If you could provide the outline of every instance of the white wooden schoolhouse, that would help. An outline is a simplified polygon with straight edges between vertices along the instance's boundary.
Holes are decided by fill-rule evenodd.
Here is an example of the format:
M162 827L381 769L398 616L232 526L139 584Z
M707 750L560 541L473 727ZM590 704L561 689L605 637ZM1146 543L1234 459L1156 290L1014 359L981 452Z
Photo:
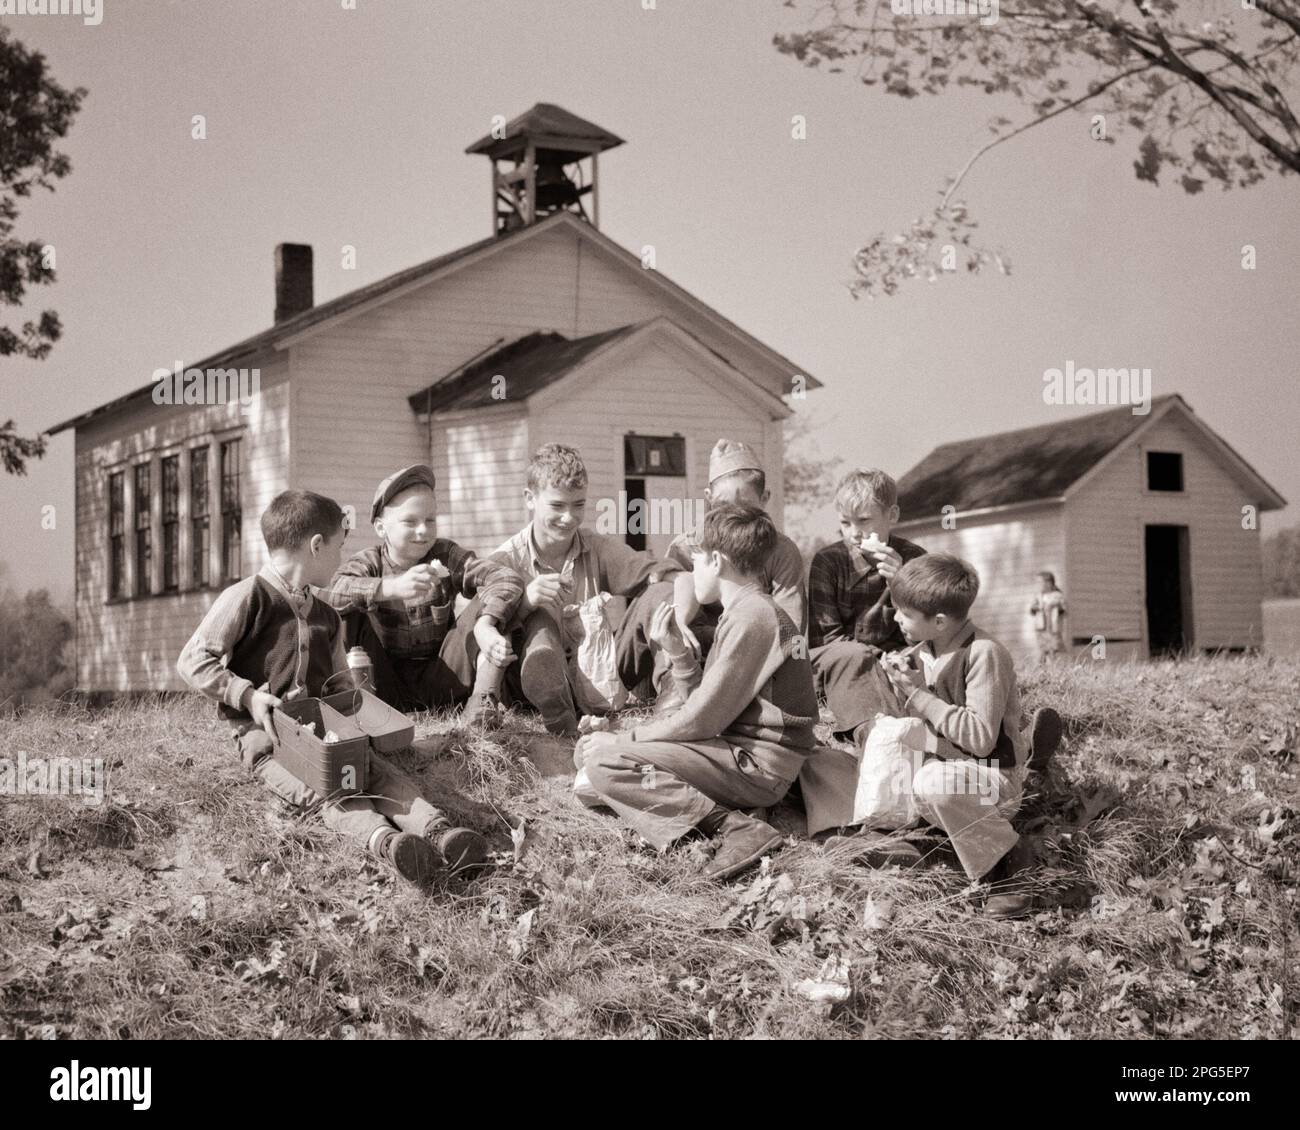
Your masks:
M359 517L349 548L374 544L367 520L373 489L394 468L425 460L438 472L440 532L480 552L490 551L526 522L521 490L528 457L542 442L565 442L581 449L590 475L589 523L618 506L633 518L617 528L633 546L661 547L673 533L663 522L692 514L706 484L709 450L721 435L746 441L763 455L777 521L782 518L784 396L820 386L798 366L660 274L599 230L597 156L622 144L617 136L554 105L540 103L466 150L491 159L492 230L486 238L323 303L313 304L312 248L282 243L275 253L275 314L272 328L49 430L76 432L76 627L78 687L91 691L180 689L173 664L218 589L260 568L265 558L257 521L272 497L287 488L311 489L333 497ZM662 518L647 529L637 516Z
M1051 571L1067 602L1066 641L1077 657L1100 658L1257 649L1262 643L1262 571L1258 514L1285 506L1285 500L1177 394L1152 399L1149 414L1136 416L1130 406L1073 417L1057 423L942 445L899 480L900 533L930 550L956 553L976 566L983 580L973 618L1026 662L1036 654L1034 625L1027 611L1039 588L1038 572Z

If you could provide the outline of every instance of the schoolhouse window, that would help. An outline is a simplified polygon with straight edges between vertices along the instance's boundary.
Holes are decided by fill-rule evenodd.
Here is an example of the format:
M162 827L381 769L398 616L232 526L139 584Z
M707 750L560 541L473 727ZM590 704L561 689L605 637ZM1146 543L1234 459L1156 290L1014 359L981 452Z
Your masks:
M109 599L121 599L124 595L125 561L125 522L124 473L119 472L109 475Z
M174 455L161 459L163 559L163 591L174 592L179 590L180 483L179 478L179 456Z
M624 439L624 452L625 472L627 476L684 476L686 472L685 438L680 436L655 436L627 435Z
M222 560L223 576L226 581L240 578L242 553L240 495L240 467L242 440L236 439L221 443L221 508L222 530Z
M151 591L152 543L150 479L151 464L143 463L134 467L135 505L135 596L149 595Z
M209 475L208 471L209 447L205 445L190 450L190 509L192 558L191 563L191 585L196 588L208 587L209 581L210 533Z
M1147 462L1148 489L1152 491L1173 492L1182 492L1184 488L1183 477L1183 458L1181 453L1147 451Z

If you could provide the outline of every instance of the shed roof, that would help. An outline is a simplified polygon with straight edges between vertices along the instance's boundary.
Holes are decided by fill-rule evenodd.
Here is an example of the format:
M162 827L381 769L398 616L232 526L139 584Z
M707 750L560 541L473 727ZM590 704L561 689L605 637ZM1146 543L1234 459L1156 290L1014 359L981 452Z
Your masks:
M1152 398L1150 414L1135 415L1129 405L1058 422L941 445L905 474L899 483L899 505L905 523L936 518L947 505L959 513L1059 499L1104 459L1143 428L1170 410L1182 411L1235 466L1236 472L1252 478L1260 486L1260 499L1270 509L1286 503L1239 454L1202 422L1178 393Z

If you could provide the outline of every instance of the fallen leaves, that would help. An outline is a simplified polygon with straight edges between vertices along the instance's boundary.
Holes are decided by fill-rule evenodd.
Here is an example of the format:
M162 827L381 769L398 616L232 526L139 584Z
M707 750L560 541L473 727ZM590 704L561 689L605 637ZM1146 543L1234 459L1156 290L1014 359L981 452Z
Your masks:
M802 997L816 1004L829 1004L842 1003L848 999L851 993L849 978L851 962L839 954L832 954L824 960L815 978L801 980L793 984L793 990Z
M285 946L278 938L272 942L264 959L253 956L236 962L233 971L240 981L247 983L279 979L286 956Z
M517 864L522 861L530 846L527 822L521 818L516 826L511 828L510 832L513 849L513 861Z

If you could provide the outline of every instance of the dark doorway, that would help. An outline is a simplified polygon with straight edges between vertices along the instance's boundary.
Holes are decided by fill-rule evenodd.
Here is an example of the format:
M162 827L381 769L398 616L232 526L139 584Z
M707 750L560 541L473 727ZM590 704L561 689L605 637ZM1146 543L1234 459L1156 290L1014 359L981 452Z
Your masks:
M1146 603L1149 655L1154 656L1177 654L1188 650L1192 644L1190 562L1188 527L1173 525L1150 525L1145 528Z
M626 505L625 524L626 531L625 540L626 544L636 551L646 550L646 484L644 478L627 478L625 482Z

